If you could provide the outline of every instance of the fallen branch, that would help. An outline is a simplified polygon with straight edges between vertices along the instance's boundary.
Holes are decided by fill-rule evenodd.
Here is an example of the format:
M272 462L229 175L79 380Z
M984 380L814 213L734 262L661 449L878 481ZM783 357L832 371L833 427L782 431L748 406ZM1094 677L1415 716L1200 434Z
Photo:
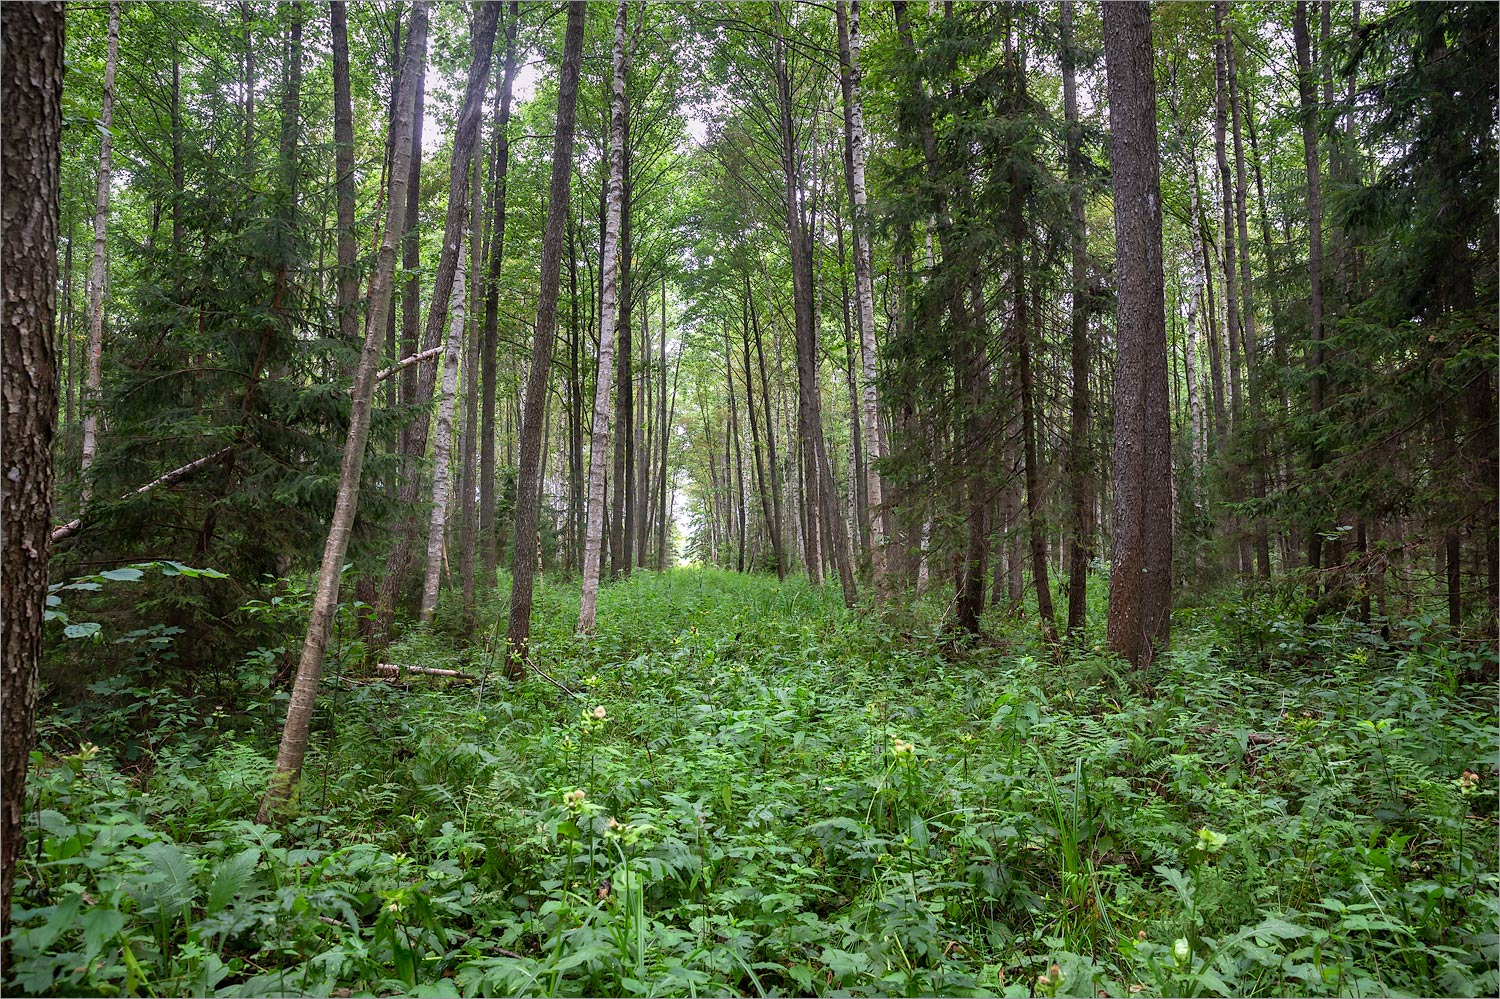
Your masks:
M459 678L470 680L476 679L465 673L456 670L414 666L403 666L394 664L378 663L373 667L376 672L387 675L406 673Z
M168 472L123 496L121 500L143 494L157 487L176 483L196 471L218 460L234 450L235 445L231 445L211 454ZM50 539L53 544L66 539L77 533L83 526L82 516L53 529Z
M383 381L407 367L436 357L443 351L443 344L406 357L388 367L377 372L376 381Z

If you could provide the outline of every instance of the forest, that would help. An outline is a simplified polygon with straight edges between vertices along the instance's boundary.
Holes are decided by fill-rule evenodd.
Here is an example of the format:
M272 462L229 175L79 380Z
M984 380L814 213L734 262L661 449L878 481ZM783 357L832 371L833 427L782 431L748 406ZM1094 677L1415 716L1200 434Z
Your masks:
M1402 0L1310 2L421 0L47 0L0 7L3 560L2 993L41 996L1482 996L1500 993L1500 534L1497 360L1500 5Z

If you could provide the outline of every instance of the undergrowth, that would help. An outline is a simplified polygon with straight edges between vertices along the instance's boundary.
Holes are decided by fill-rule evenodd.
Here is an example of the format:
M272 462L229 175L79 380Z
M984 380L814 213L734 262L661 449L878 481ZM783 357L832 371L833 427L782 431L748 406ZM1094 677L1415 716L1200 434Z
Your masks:
M30 789L8 992L33 994L260 995L1493 995L1498 991L1495 689L1461 685L1460 671L1494 660L1426 628L1396 643L1352 622L1319 625L1205 609L1179 615L1173 652L1136 677L1088 640L1058 663L1023 624L985 644L964 644L938 625L940 607L856 615L805 583L682 569L606 587L593 640L571 635L577 597L570 586L544 588L536 614L536 673L514 685L497 674L486 646L456 649L441 628L409 634L384 661L462 669L474 683L410 675L397 685L366 678L356 641L336 648L293 821L275 829L250 822L269 770L285 696L270 679L280 650L263 650L239 666L238 700L157 688L147 634L141 663L96 686L92 709L55 709L44 720ZM505 587L492 594L484 620L503 616Z

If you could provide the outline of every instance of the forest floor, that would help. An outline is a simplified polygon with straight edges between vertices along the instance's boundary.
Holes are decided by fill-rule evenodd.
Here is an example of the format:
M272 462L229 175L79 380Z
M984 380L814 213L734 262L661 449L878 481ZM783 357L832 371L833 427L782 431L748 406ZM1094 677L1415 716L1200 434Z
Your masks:
M548 585L537 609L535 659L548 673L513 686L488 669L484 647L458 649L442 628L409 634L383 661L464 671L484 683L416 675L397 685L370 678L356 641L335 648L296 817L276 830L253 825L285 703L264 672L259 701L221 705L127 678L96 686L97 706L44 718L18 893L11 994L298 995L1495 995L1498 987L1495 687L1461 683L1465 671L1494 659L1415 622L1397 643L1353 622L1306 627L1262 599L1178 612L1173 649L1142 680L1088 643L1058 662L1025 626L996 623L992 640L966 644L940 627L941 605L858 615L801 582L680 569L605 587L594 640L572 636L576 588ZM486 622L502 617L503 587L484 606Z

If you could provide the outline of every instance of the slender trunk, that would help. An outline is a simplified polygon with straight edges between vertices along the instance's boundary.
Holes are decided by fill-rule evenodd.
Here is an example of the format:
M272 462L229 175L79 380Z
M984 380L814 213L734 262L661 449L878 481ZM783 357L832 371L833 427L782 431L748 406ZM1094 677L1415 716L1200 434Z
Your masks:
M1081 636L1087 613L1087 574L1093 555L1093 466L1090 443L1091 403L1089 389L1090 351L1088 328L1090 305L1087 268L1084 159L1076 86L1076 52L1073 39L1073 0L1063 0L1061 12L1061 32L1064 107L1067 130L1067 162L1070 201L1071 285L1071 390L1069 454L1068 464L1071 532L1069 568L1067 633Z
M649 326L650 308L650 296L648 288L643 291L641 316L642 366L641 375L642 389L637 398L636 424L644 438L636 458L637 478L634 486L637 490L635 503L637 528L634 553L636 568L647 568L647 550L652 514L650 476L654 446L653 430L654 412L652 397L652 365L650 353L651 341Z
M1235 208L1243 305L1241 313L1242 357L1248 380L1249 401L1248 438L1252 496L1263 501L1268 493L1265 460L1264 421L1259 355L1260 343L1255 309L1254 282L1250 262L1250 240L1248 226L1248 190L1239 95L1238 60L1236 56L1233 28L1226 23L1224 37L1229 104L1231 109L1236 182L1235 187ZM1246 540L1252 549L1257 573L1262 579L1270 577L1269 535L1263 518L1255 518Z
M408 162L412 154L414 87L425 53L429 3L419 0L414 7L403 60L402 82L394 121L393 166L389 180L386 224L371 283L370 306L361 358L356 371L348 435L341 464L339 488L322 559L307 632L291 696L275 768L257 816L259 822L267 822L288 801L305 759L325 651L338 602L339 580L359 498L359 487L370 425L371 405L380 341L390 303L407 173Z
M734 496L736 500L736 509L738 537L737 571L744 573L747 523L742 451L740 439L739 421L734 382L731 341L727 325L724 331L726 386L729 405L729 418L728 433L733 446ZM729 453L726 448L726 460Z
M400 354L404 357L417 352L420 317L420 181L425 100L426 64L416 71L421 75L416 84L413 129L413 155L410 162L406 198L401 267L408 277L403 292L400 345ZM414 367L403 373L399 387L398 399L402 405L409 405L417 399L418 371ZM400 451L404 455L410 452L411 424L400 430ZM424 344L428 349L437 344Z
M333 55L334 113L338 274L337 281L337 309L341 340L352 349L357 345L360 331L358 310L359 284L357 269L358 248L355 227L355 189L351 86L347 45L346 4L341 0L334 0L330 5L331 32L334 40Z
M874 317L870 227L868 223L865 138L863 125L860 14L859 0L848 5L848 34L842 81L846 114L846 140L849 184L853 218L856 306L859 319L865 487L870 518L870 553L872 576L878 596L887 596L890 586L885 554L886 532L883 515L884 489L878 464L886 456L879 425L878 363ZM841 0L836 7L842 23L845 3Z
M848 538L843 526L824 440L820 393L817 376L818 352L814 304L812 240L798 200L802 189L800 144L792 123L793 95L785 44L777 39L775 60L786 217L792 264L797 356L799 422L804 444L804 472L809 492L816 489L819 515L826 520L834 546L833 553L846 604L852 606L857 596L853 577ZM809 542L809 569L818 556L815 542ZM810 518L808 538L815 538L817 530ZM772 6L779 21L783 16L778 2Z
M1308 266L1310 283L1310 346L1308 362L1311 372L1309 391L1309 409L1314 422L1320 423L1324 391L1324 349L1322 267L1322 212L1319 157L1317 141L1318 109L1311 61L1307 3L1299 0L1295 8L1293 31L1298 71L1298 86L1306 181L1309 236ZM1315 510L1306 523L1308 567L1315 571L1321 569L1323 515ZM1314 475L1323 462L1323 454L1314 434L1308 463Z
M630 271L633 255L630 202L632 197L629 121L629 96L627 91L624 127L624 163L622 175L623 194L621 207L618 341L615 404L615 425L612 508L610 514L610 579L630 574L634 506L632 490L634 446Z
M510 156L508 131L511 114L513 87L517 69L517 32L519 21L519 0L510 0L505 29L505 41L498 113L494 124L496 148L490 193L494 203L487 270L483 340L481 348L480 456L479 461L480 547L483 585L487 588L495 583L498 555L495 434L495 400L497 392L498 312L499 281L503 269L507 215L506 210L507 181ZM576 341L577 322L572 326Z
M747 270L744 277L744 293L753 335L762 395L763 411L766 415L766 436L770 486L771 509L770 530L772 534L778 579L784 579L787 571L787 560L782 512L781 466L776 443L775 410L772 403L760 325Z
M661 334L660 352L662 367L659 398L660 430L660 469L658 477L659 501L659 525L657 556L657 571L664 571L668 568L667 561L668 533L671 525L668 501L669 453L672 419L670 410L675 408L676 377L680 367L674 369L671 407L668 402L666 369L667 347L667 309L666 280L663 278L661 290L661 314L659 327ZM747 356L746 382L748 391L751 384ZM678 364L681 356L679 351Z
M434 445L434 472L427 540L425 576L420 607L420 621L430 624L434 617L438 596L440 571L444 561L445 534L450 494L454 407L464 334L465 306L465 275L463 269L459 269L453 282L450 327L444 350L442 380Z
M541 474L541 448L554 343L563 240L569 207L578 84L585 14L584 4L569 5L559 86L546 226L542 245L536 331L524 403L518 468L511 600L507 635L507 672L519 677L529 650L530 624L538 549L536 533L539 517Z
M449 192L442 247L434 277L431 303L426 319L423 347L429 350L440 342L470 211L469 194L473 160L477 154L479 129L500 5L492 0L480 4L475 10L472 27L473 46L465 92L457 124L449 176ZM377 606L378 634L389 635L398 597L410 568L420 527L415 507L422 488L421 462L427 451L430 417L425 409L432 399L437 375L436 364L418 365L415 396L405 401L423 406L423 413L409 425L403 445L402 473L397 497L402 506L411 511L401 518L392 550L388 556Z
M614 367L615 338L620 309L621 242L625 193L626 145L626 78L629 56L626 39L629 8L625 0L618 4L614 32L609 171L601 268L602 275L599 352L590 451L589 486L581 603L577 631L590 635L595 627L597 596L600 583L603 540L605 465L609 442L610 383ZM621 469L618 441L616 442L615 463L617 472ZM616 478L616 489L628 488ZM622 338L621 352L629 348Z
M90 471L96 455L100 413L104 294L106 275L106 248L112 172L112 125L118 45L120 9L118 2L111 2L109 9L107 52L100 119L100 151L94 219L93 256L89 284L90 318L88 363L84 392L82 443L80 469L82 481L81 502L86 506L93 492Z
M1187 149L1190 174L1190 217L1192 226L1198 237L1200 269L1198 274L1199 286L1205 298L1206 327L1213 420L1210 429L1210 435L1216 443L1221 443L1226 434L1227 420L1225 409L1225 392L1214 296L1212 254L1208 233L1203 221L1200 185L1195 150L1190 144Z
M471 192L470 253L468 292L472 298L466 311L469 326L463 359L464 397L460 460L459 511L460 515L459 574L462 597L464 627L467 632L474 626L475 543L477 524L476 492L480 339L483 332L480 310L482 245L481 240L481 207L482 157L475 153Z
M1171 465L1165 347L1164 287L1155 87L1150 12L1145 4L1106 4L1103 9L1109 109L1114 160L1113 177L1119 296L1114 417L1112 567L1107 634L1112 649L1138 667L1148 667L1157 649L1166 645L1170 632L1172 525L1161 514L1171 506Z

